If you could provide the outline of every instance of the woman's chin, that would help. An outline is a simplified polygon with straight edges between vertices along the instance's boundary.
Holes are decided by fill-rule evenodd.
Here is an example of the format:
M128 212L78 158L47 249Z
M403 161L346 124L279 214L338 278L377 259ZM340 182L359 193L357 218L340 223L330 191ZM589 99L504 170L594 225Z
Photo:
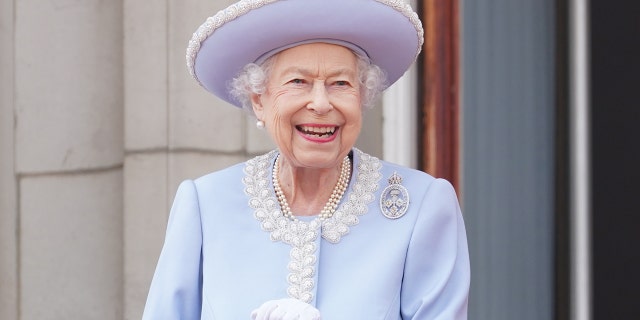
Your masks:
M340 150L303 150L298 152L294 152L293 157L294 155L293 164L296 166L304 168L309 168L324 169L338 167L340 166L343 158L341 154Z

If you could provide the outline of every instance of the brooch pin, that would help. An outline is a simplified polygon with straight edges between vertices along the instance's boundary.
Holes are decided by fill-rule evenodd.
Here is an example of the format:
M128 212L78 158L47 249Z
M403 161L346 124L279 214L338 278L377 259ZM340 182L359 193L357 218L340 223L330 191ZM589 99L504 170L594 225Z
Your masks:
M384 216L390 219L397 219L403 216L407 211L409 203L409 195L407 190L402 184L402 177L395 172L388 179L389 184L382 193L380 200L380 208Z

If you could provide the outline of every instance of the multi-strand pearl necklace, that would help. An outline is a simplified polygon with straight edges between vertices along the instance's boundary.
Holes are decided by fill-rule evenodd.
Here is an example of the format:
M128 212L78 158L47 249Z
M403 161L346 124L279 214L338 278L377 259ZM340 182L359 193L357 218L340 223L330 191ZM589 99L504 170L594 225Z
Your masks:
M347 188L351 172L351 164L348 156L343 159L341 167L341 172L338 180L327 202L324 206L318 217L322 221L331 218L336 210L340 201L342 198ZM276 196L281 208L283 216L292 220L297 220L293 214L287 201L283 191L280 186L279 179L280 156L279 154L275 161L272 174L273 176L273 184Z

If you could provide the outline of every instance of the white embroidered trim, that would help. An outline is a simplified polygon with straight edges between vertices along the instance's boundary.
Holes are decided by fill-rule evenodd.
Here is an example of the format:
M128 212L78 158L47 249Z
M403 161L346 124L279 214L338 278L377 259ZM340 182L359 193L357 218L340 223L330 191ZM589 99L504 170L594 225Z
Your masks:
M186 62L190 75L201 85L202 85L195 73L195 60L202 43L217 29L226 23L235 19L253 10L274 2L279 0L242 0L224 9L219 11L215 15L208 18L193 34L191 39L188 44L186 52ZM418 47L414 59L419 55L424 41L424 31L421 22L417 13L413 11L412 7L403 0L375 0L381 3L391 7L398 11L408 18L415 28L418 36Z
M292 246L288 268L290 272L287 278L289 286L287 291L290 297L309 303L313 298L312 290L315 285L314 281L316 257L315 253L317 249L315 243L320 233L324 239L332 243L337 243L349 232L349 228L359 223L358 217L368 212L368 204L374 200L374 194L382 177L380 160L354 148L359 161L353 186L348 192L348 200L340 205L332 217L322 222L317 218L307 222L300 220L293 221L283 216L274 193L269 186L271 174L271 166L277 154L275 150L247 161L244 171L245 192L249 197L249 206L254 209L254 217L261 222L261 228L265 231L270 232L271 241L281 241Z

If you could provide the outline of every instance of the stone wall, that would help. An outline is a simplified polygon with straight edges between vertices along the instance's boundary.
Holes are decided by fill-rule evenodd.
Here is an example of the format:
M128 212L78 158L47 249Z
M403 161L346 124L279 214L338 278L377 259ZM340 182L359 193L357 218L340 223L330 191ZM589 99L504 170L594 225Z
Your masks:
M31 319L94 318L117 319L122 317L123 268L122 201L123 134L122 45L122 2L61 0L46 2L26 0L22 1L2 1L3 23L2 33L3 52L0 63L3 67L2 104L2 200L2 242L2 303L0 319Z

